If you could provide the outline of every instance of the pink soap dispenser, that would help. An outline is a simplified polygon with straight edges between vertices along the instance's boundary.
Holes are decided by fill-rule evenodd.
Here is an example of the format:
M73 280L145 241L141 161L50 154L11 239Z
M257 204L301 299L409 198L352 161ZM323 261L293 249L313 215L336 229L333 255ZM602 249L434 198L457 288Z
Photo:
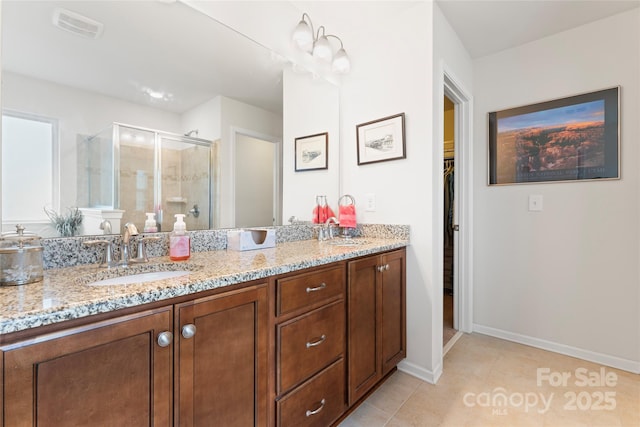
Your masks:
M170 235L170 241L169 254L171 260L176 261L187 260L190 256L190 239L186 232L186 225L184 221L185 214L175 214L176 219L173 230Z

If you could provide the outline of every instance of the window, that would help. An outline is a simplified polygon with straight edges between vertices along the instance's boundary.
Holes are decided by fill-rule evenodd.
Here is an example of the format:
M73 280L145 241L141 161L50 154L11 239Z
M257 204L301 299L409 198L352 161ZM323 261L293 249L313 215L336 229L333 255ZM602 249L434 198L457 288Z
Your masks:
M43 207L52 208L58 210L58 177L59 173L57 165L57 120L30 115L4 111L2 117L2 221L5 225L20 223L49 222Z

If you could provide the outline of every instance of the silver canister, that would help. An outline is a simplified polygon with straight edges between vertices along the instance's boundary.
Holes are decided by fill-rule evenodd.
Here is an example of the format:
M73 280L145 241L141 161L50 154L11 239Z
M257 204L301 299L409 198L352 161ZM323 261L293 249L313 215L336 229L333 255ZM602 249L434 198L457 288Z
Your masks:
M40 243L40 237L32 233L25 232L25 228L21 225L16 225L16 233L3 233L0 239L0 286L9 286L26 284L41 281L43 278L43 248Z

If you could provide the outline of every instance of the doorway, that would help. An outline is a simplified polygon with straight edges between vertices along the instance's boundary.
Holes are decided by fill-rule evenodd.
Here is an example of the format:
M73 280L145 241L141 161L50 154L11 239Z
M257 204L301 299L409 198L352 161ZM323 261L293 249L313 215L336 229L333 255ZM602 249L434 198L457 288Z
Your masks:
M234 210L235 224L236 228L263 226L281 225L280 210L281 201L280 152L280 143L275 139L266 136L244 131L236 131L234 135L235 158L234 191L235 206Z
M443 185L447 183L448 191L443 190L443 197L449 198L449 203L445 200L443 212L444 225L443 260L443 356L452 347L462 334L472 332L472 210L471 206L472 196L472 168L471 119L472 99L464 89L444 69L444 121L448 122L449 128L443 132L443 147L444 157L443 174L450 173L449 179L443 179ZM444 340L447 326L451 328L448 332L446 344Z
M455 241L454 236L456 224L454 223L456 202L455 193L455 105L451 99L444 95L444 135L443 148L444 158L443 171L444 215L443 222L444 226L443 233L443 346L447 346L448 342L457 334L457 321L454 317L454 311L456 295L454 289L454 267Z

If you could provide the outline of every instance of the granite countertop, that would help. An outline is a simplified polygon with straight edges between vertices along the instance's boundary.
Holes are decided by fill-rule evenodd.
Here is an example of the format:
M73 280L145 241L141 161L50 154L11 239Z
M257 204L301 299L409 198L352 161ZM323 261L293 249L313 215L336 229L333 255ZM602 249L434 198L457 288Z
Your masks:
M0 287L0 334L4 334L129 307L236 284L302 269L408 246L408 240L371 238L366 237L365 243L352 246L337 246L314 240L308 240L280 243L274 248L240 252L225 250L192 253L189 261L173 262L167 257L152 258L148 264L132 265L126 268L102 269L95 264L46 270L43 281L20 286ZM116 276L166 270L189 270L189 274L175 278L129 285L88 286L87 283Z

